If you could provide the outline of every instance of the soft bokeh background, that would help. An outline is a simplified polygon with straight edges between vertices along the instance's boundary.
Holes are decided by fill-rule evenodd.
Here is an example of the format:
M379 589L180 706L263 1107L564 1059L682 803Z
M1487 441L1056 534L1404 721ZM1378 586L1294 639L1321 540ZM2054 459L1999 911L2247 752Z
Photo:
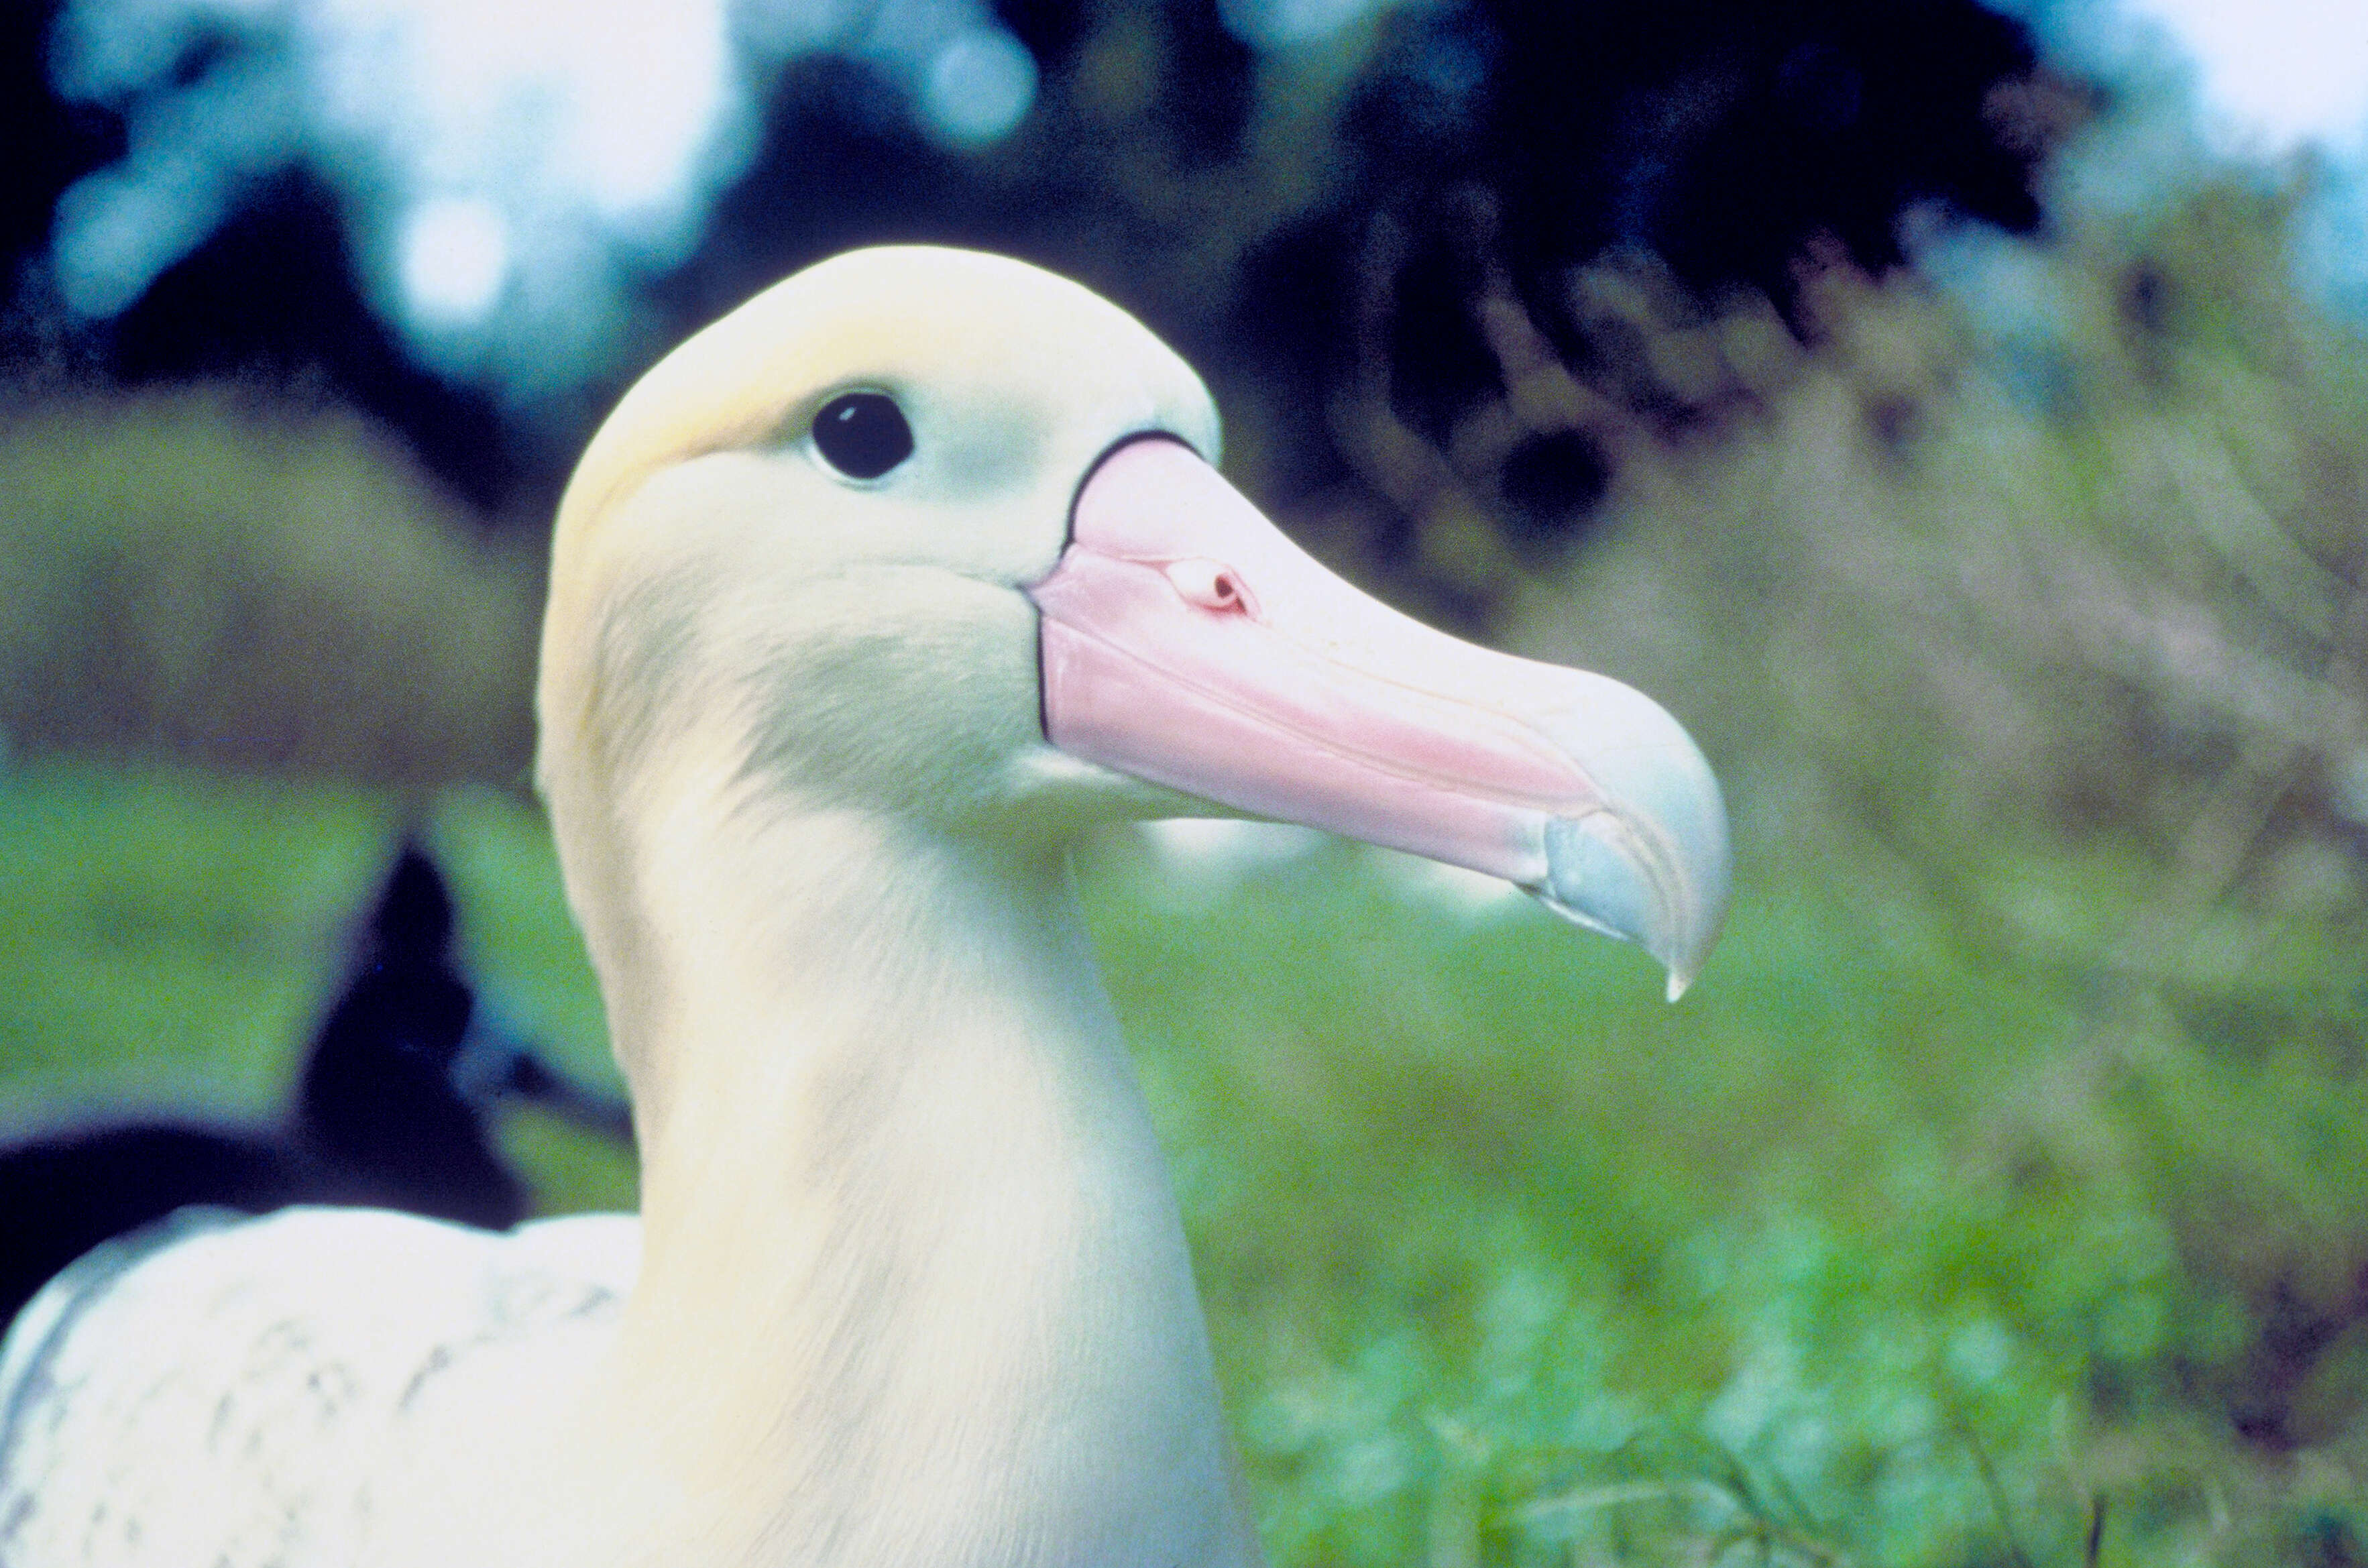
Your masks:
M862 241L918 238L1005 248L1083 278L1145 317L1202 367L1227 414L1232 475L1338 569L1425 617L1517 651L1595 665L1652 690L1697 731L1726 779L1741 840L1732 928L1695 992L1666 1007L1645 960L1456 878L1305 837L1200 832L1111 840L1080 868L1106 967L1170 1147L1266 1540L1280 1563L2351 1564L2368 1562L2368 13L2346 0L2255 7L2085 0L14 0L0 42L0 1123L23 1129L132 1105L261 1113L275 1105L394 834L423 824L452 872L488 994L573 1067L606 1071L601 1023L527 778L531 642L549 506L601 409L673 340L803 262ZM618 1155L527 1118L509 1135L553 1210L632 1201Z

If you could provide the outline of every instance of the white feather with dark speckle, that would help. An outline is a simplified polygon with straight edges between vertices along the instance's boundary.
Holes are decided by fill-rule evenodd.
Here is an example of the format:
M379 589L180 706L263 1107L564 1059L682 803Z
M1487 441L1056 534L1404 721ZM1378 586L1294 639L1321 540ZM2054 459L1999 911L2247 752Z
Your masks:
M502 1235L385 1211L300 1208L256 1221L186 1212L159 1231L101 1249L58 1278L21 1313L0 1354L0 1561L16 1568L284 1568L354 1562L372 1535L373 1484L450 1373L477 1381L522 1349L547 1355L554 1339L579 1339L591 1354L610 1335L639 1265L639 1221L625 1216L588 1216L536 1223Z

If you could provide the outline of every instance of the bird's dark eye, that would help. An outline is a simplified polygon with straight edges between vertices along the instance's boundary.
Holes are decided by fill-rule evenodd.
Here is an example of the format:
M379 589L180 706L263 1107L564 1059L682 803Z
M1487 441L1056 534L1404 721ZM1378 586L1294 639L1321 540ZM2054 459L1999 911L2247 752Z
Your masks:
M870 480L883 475L913 453L915 443L910 428L897 403L888 395L874 392L854 392L833 398L816 415L812 431L815 448L831 467L852 479Z

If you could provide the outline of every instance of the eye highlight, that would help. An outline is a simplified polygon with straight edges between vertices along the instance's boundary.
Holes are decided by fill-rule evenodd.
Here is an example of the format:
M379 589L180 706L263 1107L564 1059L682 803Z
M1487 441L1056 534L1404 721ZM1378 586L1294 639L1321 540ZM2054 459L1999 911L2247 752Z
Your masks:
M812 431L814 447L828 466L850 479L870 480L881 477L910 456L916 445L907 421L894 399L878 392L852 392L833 398L816 413Z

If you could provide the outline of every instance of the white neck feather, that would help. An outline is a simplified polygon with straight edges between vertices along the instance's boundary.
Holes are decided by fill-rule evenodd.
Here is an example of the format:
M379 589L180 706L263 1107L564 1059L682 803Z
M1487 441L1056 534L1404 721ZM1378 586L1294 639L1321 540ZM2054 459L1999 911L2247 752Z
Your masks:
M995 853L888 821L691 790L671 815L638 817L647 835L632 854L636 972L605 978L643 996L646 1038L630 1053L643 1146L644 1261L594 1419L626 1442L625 1466L697 1516L732 1520L718 1560L771 1563L1218 1564L1256 1560L1239 1511L1203 1323L1163 1160L1090 956L1057 849Z

